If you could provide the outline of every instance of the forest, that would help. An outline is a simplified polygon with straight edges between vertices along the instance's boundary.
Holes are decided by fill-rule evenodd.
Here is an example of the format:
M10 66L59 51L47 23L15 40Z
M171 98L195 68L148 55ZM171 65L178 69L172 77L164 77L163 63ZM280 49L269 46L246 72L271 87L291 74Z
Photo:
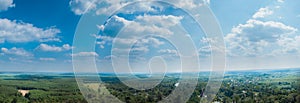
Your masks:
M180 78L179 78L178 74L174 74L166 75L162 82L152 89L138 90L129 87L124 84L114 75L100 75L102 82L100 82L87 78L86 77L84 86L89 90L91 94L86 94L84 99L83 93L81 93L74 76L69 74L57 74L53 75L49 74L24 74L16 73L13 75L9 75L4 73L0 73L0 102L3 103L72 103L79 103L94 102L109 103L114 101L108 101L104 99L106 95L111 94L120 100L127 103L154 103L162 100L172 93L172 91L176 88L176 84ZM275 70L253 71L244 71L226 72L221 86L217 95L213 98L213 102L220 103L300 103L300 94L299 69L293 69L291 70ZM193 93L187 102L190 103L195 103L199 102L201 98L209 98L214 97L209 95L203 95L208 81L207 75L201 75L198 79L198 83ZM26 90L30 91L26 95L22 95L18 90ZM183 98L177 97L174 101L182 101ZM108 89L105 93L104 88Z

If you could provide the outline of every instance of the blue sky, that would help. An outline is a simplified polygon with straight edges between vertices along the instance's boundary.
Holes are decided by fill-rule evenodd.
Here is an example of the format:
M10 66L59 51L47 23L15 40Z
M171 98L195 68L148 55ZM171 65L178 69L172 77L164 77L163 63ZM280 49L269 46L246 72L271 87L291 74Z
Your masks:
M110 60L113 58L122 58L122 51L127 50L123 45L133 43L130 52L130 62L134 71L139 72L148 71L148 61L154 56L162 56L168 66L166 71L177 72L180 66L179 58L181 54L178 51L176 46L161 37L183 34L189 34L199 54L194 56L200 57L201 61L200 66L202 70L209 70L210 66L210 53L211 49L208 44L214 41L206 37L202 30L193 22L188 22L193 19L180 8L193 9L205 5L209 6L219 22L222 29L226 46L227 64L227 70L271 69L278 68L295 68L300 66L297 62L300 58L300 13L299 9L300 2L293 0L250 0L246 1L234 0L207 0L199 2L196 0L177 0L176 8L166 4L154 3L142 3L128 6L119 11L114 11L125 6L128 2L97 0L92 4L92 0L0 0L0 71L18 71L41 72L68 72L72 71L72 56L95 56L98 68L102 72L113 72ZM99 23L95 26L101 31L97 34L86 34L86 35L97 39L95 51L90 51L72 54L72 48L77 48L72 45L77 25L81 16L87 13L98 16L105 15L109 17L104 24ZM176 38L177 42L188 45L188 38ZM137 40L135 34L140 34L149 35ZM118 45L113 48L112 45L114 38ZM159 68L153 72L162 72L164 69ZM179 23L188 28L179 28ZM120 37L116 37L119 30ZM110 52L116 50L115 55ZM110 15L113 11L115 15ZM90 64L85 67L89 68ZM188 68L196 68L192 66ZM162 65L158 63L157 66Z

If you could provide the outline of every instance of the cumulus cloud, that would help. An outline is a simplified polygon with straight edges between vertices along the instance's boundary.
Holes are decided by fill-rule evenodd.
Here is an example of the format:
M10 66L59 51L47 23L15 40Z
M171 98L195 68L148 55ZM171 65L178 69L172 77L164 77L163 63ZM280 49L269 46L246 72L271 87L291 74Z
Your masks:
M95 57L100 56L95 52L81 52L77 53L71 54L71 56L78 57Z
M8 42L17 43L25 42L38 41L40 42L45 41L56 41L59 39L55 36L59 33L60 33L60 30L52 27L47 29L44 29L33 26L33 24L26 23L8 20L9 19L0 19L0 43Z
M240 24L236 27L232 29L232 34L230 35L238 35L236 34L242 35L249 38L247 39L250 41L255 41L255 42L260 40L265 39L268 41L273 41L275 40L282 35L295 33L297 30L296 28L286 25L280 22L270 21L265 21L267 22L257 20L249 19L246 24Z
M137 45L142 46L146 45L150 45L154 47L157 47L161 45L166 44L162 41L161 41L158 39L154 37L147 37L149 38L144 38L139 40L135 43L137 43Z
M97 26L102 32L105 28L105 26L103 25L97 25Z
M140 52L144 53L149 51L149 48L146 46L136 46L138 47L134 47L130 49L130 51L135 52Z
M21 56L29 57L27 56L33 56L33 54L31 54L31 53L27 51L22 48L18 48L14 47L10 49L6 48L1 48L1 52L5 55L6 54L14 55Z
M251 19L246 22L246 24L240 24L232 29L231 33L227 34L225 38L225 40L227 44L227 48L229 55L249 56L266 55L270 55L271 52L276 50L277 49L283 49L277 47L281 44L277 44L281 39L286 38L293 35L297 30L296 28L286 25L280 22L270 21L265 21L267 22L256 20Z
M205 3L210 4L210 0L204 0Z
M128 4L129 3L128 1L118 0L71 0L69 3L70 6L72 11L76 14L79 15L81 15L91 11L96 12L94 13L98 15L105 14L107 15L114 12L124 6ZM147 10L152 9L148 7L150 6L141 5L137 5L138 8L134 8L137 10ZM144 7L146 8L143 8Z
M177 25L175 24L180 24L180 22L183 18L182 16L166 15L140 15L136 17L138 22L144 23L147 24L155 24L161 27L169 27Z
M53 58L39 58L39 60L44 61L55 61L57 59Z
M153 47L158 48L159 46L164 44L165 43L161 41L156 38L152 37L146 37L148 38L137 39L139 40L134 39L120 38L115 38L115 42L121 43L117 45L128 45L126 46L132 45L132 47L126 48L114 48L113 51L116 51L120 53L135 52L133 53L138 54L147 53L150 49L148 48Z
M58 52L70 50L72 49L72 46L68 45L70 44L65 44L61 47L55 46L53 45L41 44L35 49L48 52Z
M166 55L179 56L179 52L178 54L177 50L171 49L162 49L157 52L163 55Z
M271 53L274 55L286 54L291 53L296 53L300 54L300 37L298 34L297 36L287 37L285 37L279 38L277 42L276 42L281 49L274 51Z
M264 7L266 8L260 8L253 16L253 18L263 18L267 16L272 15L274 12L268 7Z
M8 9L8 8L15 7L15 4L13 4L13 0L0 0L0 12L3 11L9 10Z
M130 39L118 38L114 38L115 42L121 43L117 45L119 45L132 45L132 47L126 48L116 48L116 47L111 50L113 51L117 51L115 52L121 53L134 52L136 54L140 54L147 53L150 49L148 48L152 47L156 47L155 48L159 47L159 46L164 44L165 43L161 41L156 38L152 37L147 37L149 38L144 38L136 40L137 39ZM117 46L119 47L121 46Z
M195 0L177 0L178 2L179 3L175 6L178 6L180 8L185 8L192 9L198 6L199 5L201 4L198 4L198 5L193 1Z
M105 48L105 44L110 43L108 42L112 42L113 38L109 36L104 36L93 34L95 35L91 35L93 36L99 41L96 41L96 44L99 45L100 48L104 49Z
M200 40L200 47L198 49L198 54L194 54L202 57L207 57L211 56L211 53L223 53L221 54L225 53L225 48L217 41L222 41L218 39L221 39L216 37L210 38L206 37L202 37Z
M154 46L152 47L157 47L164 44L165 43L156 38L157 37L163 37L172 35L174 33L170 30L170 28L175 26L180 23L180 21L183 17L179 16L167 15L141 15L136 17L136 20L133 21L125 19L125 18L114 15L107 21L106 25L99 26L103 29L103 34L110 35L118 35L116 34L112 34L116 31L119 31L115 28L120 28L124 26L123 32L121 33L125 34L125 35L118 37L105 36L99 35L100 36L94 35L92 35L98 39L96 43L96 44L100 45L100 48L105 48L105 45L110 43L110 45L113 41L117 44L122 45L129 45L133 44L136 45L132 48L126 48L125 50L121 50L121 48L115 49L113 50L123 51L125 52L130 50L137 51L148 51L149 49L148 50L149 45ZM149 36L141 39L140 35L142 34L146 34ZM111 30L113 27L113 33Z
M115 23L123 23L125 27L124 33L138 34L142 34L140 33L146 34L165 35L172 35L173 33L173 32L169 30L169 28L176 25L180 23L180 20L184 17L179 16L167 15L143 15L137 16L135 21L131 21L127 20L126 19L115 15L111 19L115 20Z
M130 2L126 2L122 0L103 0L103 3L104 1L107 5L103 7L97 9L96 14L98 15L103 14L107 14L115 12L115 11L120 9L122 7L128 4Z
M285 0L277 0L277 2L283 3Z
M91 10L96 8L97 4L97 3L101 3L99 1L101 0L71 0L69 3L70 6L72 11L76 14L79 15L81 15L85 13L90 11Z
M71 0L69 3L71 9L75 14L80 15L84 14L84 13L92 11L96 13L95 14L99 15L104 14L104 15L108 15L115 12L117 10L118 10L133 1L115 0ZM150 2L145 2L141 4L140 4L130 8L131 7L127 7L126 10L121 10L122 12L133 13L131 12L143 11L147 11L155 12L158 10L162 10L163 8L164 7L159 4L154 4ZM177 7L182 8L193 9L203 5L204 3L206 4L210 4L210 0L205 0L201 1L197 0L176 0L174 2Z

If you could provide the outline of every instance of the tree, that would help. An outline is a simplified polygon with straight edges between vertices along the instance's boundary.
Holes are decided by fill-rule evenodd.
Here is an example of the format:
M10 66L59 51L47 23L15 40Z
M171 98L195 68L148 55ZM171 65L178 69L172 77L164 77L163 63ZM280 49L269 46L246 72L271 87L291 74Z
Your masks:
M238 103L240 98L238 94L237 96L236 94L232 97L234 97L233 100L234 98L234 103Z
M299 95L297 96L296 97L296 103L300 103L300 95Z

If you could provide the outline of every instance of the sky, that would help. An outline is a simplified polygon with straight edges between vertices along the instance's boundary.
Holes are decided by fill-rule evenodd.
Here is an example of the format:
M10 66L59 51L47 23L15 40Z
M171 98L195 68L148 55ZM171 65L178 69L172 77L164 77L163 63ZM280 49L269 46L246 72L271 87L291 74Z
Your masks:
M192 61L194 57L199 58L200 70L209 70L213 63L211 63L212 51L210 43L214 42L214 38L208 38L205 33L193 18L198 18L205 17L205 15L193 15L185 10L194 10L201 7L208 6L218 21L223 33L222 38L225 42L226 47L225 51L226 55L226 70L244 70L267 69L294 68L300 67L300 31L299 33L300 25L300 1L290 0L249 0L245 1L237 0L206 0L202 1L194 0L177 0L172 5L160 2L144 2L127 5L130 2L117 0L113 1L105 0L70 0L0 0L0 71L41 72L72 72L72 57L95 57L97 67L100 72L113 72L114 68L122 72L166 72L179 72L182 65L186 71L194 71L196 67L192 64L182 64L180 59L187 61ZM97 17L106 17L103 23L90 26L100 31L94 34L87 33L82 35L95 39L95 51L83 51L72 54L72 49L76 49L73 43L78 24L81 18L88 14ZM87 63L82 69L91 68L92 64ZM182 55L191 55L191 58L181 58ZM129 63L131 69L126 68ZM84 28L88 31L92 28ZM114 64L111 60L115 60Z

